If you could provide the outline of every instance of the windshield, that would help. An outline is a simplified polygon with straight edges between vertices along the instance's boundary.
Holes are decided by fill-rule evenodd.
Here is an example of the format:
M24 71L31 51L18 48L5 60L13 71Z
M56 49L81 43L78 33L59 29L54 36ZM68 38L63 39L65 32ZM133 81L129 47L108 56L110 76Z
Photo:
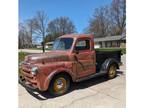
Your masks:
M55 40L53 46L52 50L69 50L71 47L73 42L73 38L59 38Z

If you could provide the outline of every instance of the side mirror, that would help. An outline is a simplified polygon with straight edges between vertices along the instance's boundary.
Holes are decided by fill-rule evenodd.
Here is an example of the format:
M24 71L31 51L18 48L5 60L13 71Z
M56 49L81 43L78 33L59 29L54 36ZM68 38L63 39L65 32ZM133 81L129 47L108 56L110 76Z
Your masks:
M72 51L76 54L79 54L79 51L77 50Z

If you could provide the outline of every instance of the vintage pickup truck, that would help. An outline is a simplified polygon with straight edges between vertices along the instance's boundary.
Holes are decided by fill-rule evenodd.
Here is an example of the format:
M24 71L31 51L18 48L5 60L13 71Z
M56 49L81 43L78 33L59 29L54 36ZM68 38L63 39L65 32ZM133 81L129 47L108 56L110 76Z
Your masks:
M54 41L53 47L51 51L45 53L35 54L30 55L26 56L24 61L21 64L21 66L22 72L24 76L24 81L20 80L20 83L28 90L37 91L46 91L48 90L51 95L55 96L59 96L64 94L67 93L71 86L72 81L73 82L78 82L92 78L101 75L107 76L110 79L115 77L116 75L117 69L119 69L119 65L121 64L121 51L119 50L111 51L99 50L95 50L94 47L94 39L93 35L89 35L83 34L79 35L72 34L68 35L64 35L58 38Z

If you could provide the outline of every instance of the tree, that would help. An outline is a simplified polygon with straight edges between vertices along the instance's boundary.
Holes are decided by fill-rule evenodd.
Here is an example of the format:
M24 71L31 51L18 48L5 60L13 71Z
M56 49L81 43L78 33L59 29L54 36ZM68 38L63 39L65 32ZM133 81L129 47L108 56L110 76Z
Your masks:
M41 38L42 38L42 40L43 52L45 52L45 40L44 42L45 39L47 26L48 22L48 18L46 13L43 11L39 11L35 14L37 15L33 18L33 24L34 26L33 33L39 36L36 37Z
M29 31L27 29L25 24L21 23L19 25L19 48L27 48L31 47L32 43L31 41L31 37Z
M109 9L106 5L105 7L97 8L96 7L95 12L92 19L90 20L89 31L94 34L96 34L94 35L98 37L101 36L105 36L109 34L110 22L108 17L108 13Z
M103 36L116 35L120 35L124 33L125 32L126 20L126 5L125 0L113 0L111 4L107 6L105 6L95 9L95 11L92 18L90 20L88 28L89 33L94 33L96 37L97 36Z
M32 37L33 39L33 35L35 24L35 20L33 19L30 19L26 20L25 24L26 22L26 26L28 30L30 37L31 37L31 43L34 43L32 41L33 41Z
M111 18L113 19L111 19L114 25L116 34L118 34L118 35L123 33L124 32L126 31L124 30L126 25L126 0L113 0L112 4L111 5Z
M49 22L47 31L49 32L47 33L55 38L62 35L67 34L73 33L76 32L75 27L72 21L67 17L61 17L57 18Z
M56 36L49 34L45 37L45 43L48 42L54 41L56 37Z

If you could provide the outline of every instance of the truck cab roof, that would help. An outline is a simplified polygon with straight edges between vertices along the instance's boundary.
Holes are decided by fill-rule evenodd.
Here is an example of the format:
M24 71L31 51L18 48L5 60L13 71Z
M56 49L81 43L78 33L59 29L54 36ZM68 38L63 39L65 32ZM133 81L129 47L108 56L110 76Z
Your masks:
M90 38L94 36L91 34L67 34L65 35L64 35L58 38L65 38L69 37L70 38Z

